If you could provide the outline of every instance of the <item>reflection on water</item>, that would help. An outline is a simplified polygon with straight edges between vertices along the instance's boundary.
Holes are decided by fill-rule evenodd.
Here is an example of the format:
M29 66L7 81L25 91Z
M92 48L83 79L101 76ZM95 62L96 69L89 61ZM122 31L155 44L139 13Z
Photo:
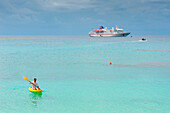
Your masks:
M40 93L32 93L29 95L31 102L34 107L38 107L38 104L42 97L42 92Z

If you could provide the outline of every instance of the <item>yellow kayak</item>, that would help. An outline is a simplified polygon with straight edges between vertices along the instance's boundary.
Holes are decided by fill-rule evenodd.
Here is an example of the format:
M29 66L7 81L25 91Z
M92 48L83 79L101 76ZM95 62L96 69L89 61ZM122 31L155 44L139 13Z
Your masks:
M33 90L32 87L30 87L27 89L31 92L38 92L38 93L42 92L41 88L40 90Z

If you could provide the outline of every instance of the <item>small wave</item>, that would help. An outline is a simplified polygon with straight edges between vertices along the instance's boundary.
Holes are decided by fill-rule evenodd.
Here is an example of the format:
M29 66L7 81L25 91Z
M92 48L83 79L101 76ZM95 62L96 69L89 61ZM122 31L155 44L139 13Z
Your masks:
M147 40L139 40L139 42L147 42Z
M62 45L66 43L60 42L33 42L31 43L18 43L15 45L52 45L50 44L58 45Z
M138 41L124 41L127 42L140 42Z
M140 40L134 40L132 41L124 41L127 42L147 42L147 39L146 41Z

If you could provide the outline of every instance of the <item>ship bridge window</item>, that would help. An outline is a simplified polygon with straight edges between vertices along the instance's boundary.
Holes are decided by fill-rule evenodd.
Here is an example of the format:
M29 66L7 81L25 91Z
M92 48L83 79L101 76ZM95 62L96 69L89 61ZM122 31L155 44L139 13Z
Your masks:
M118 30L118 32L123 32L123 30Z
M105 31L96 31L96 33L103 33Z

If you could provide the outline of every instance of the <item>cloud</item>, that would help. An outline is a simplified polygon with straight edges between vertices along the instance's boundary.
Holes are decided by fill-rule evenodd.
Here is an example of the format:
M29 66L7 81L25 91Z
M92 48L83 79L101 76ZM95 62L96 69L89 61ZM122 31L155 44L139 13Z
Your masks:
M168 11L169 13L170 5L170 1L168 0L123 0L119 1L115 0L104 0L106 1L100 0L19 0L15 1L7 0L3 1L1 0L0 3L0 14L12 14L16 13L17 14L26 14L35 15L40 13L49 12L72 12L84 10L88 10L92 12L95 12L99 14L114 13L131 13L140 12L149 13L153 11L154 12L160 13L161 11L162 10L167 12Z
M8 18L9 20L12 19L13 21L16 20L21 22L25 20L25 21L29 21L36 20L35 15L39 13L33 8L32 9L32 5L30 5L30 3L26 1L22 0L24 1L14 1L7 0L3 1L0 1L0 16L1 20L0 18L1 21L9 23Z
M4 1L0 1L0 13L3 14L3 13L6 14L15 14L13 13L22 14L34 14L37 12L35 11L34 11L30 5L29 6L28 2L22 3L24 2L19 1L15 1L14 3L14 1L6 0Z
M14 19L30 21L32 20L35 21L39 19L40 21L47 18L53 18L54 21L56 16L62 14L60 15L75 13L81 15L83 11L84 11L86 15L81 18L84 21L90 18L96 18L100 17L100 18L96 20L100 20L105 21L104 17L116 18L128 17L126 16L133 18L139 18L143 17L148 18L159 17L170 16L170 5L169 0L118 0L88 0L11 0L1 0L0 3L0 19L1 21L7 19L7 18ZM50 17L47 16L52 16Z
M155 4L160 4L158 5L163 4L169 4L170 2L169 0L148 0L148 2Z
M7 0L3 1L1 0L0 3L0 14L1 18L0 20L5 17L6 18L10 18L15 17L23 19L23 17L27 17L29 16L33 18L37 16L42 16L46 14L53 13L57 13L64 12L62 13L68 12L81 11L79 10L86 9L91 9L95 7L94 3L97 1L93 0L80 0L82 1L76 0L41 0L19 0L15 1Z
M84 9L93 8L95 7L94 3L97 1L93 0L80 0L82 1L78 0L61 0L63 1L59 0L37 0L37 2L41 8L42 9L48 11L56 11L54 12L63 11L67 11L65 10L70 11L72 11Z

